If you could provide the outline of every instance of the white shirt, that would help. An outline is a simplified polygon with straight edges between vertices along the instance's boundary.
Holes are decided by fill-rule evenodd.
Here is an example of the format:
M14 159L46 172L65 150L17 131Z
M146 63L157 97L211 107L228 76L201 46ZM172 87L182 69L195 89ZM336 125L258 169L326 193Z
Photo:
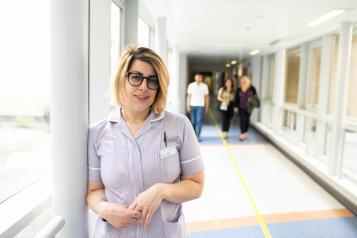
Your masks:
M209 94L208 88L206 84L202 82L199 85L195 82L193 82L189 84L187 91L188 94L191 95L190 106L204 106L205 104L204 102L205 96Z

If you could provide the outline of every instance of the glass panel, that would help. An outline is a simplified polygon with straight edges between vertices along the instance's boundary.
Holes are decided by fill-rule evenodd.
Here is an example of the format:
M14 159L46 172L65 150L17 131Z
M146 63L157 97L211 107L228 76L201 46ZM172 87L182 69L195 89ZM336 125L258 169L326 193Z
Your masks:
M293 140L295 139L296 129L297 120L297 116L295 112L291 112L287 110L285 110L283 116L283 130L284 134L288 135Z
M143 19L139 17L138 22L138 43L143 46L148 47L149 47L150 41L150 29L149 27Z
M285 102L287 102L297 104L298 94L299 75L300 65L301 52L300 48L293 48L295 49L290 49L287 51L286 62L286 77L285 98Z
M348 97L347 116L352 118L355 121L357 121L357 27L355 27L353 33L352 45L351 54L351 62L349 78Z
M273 99L273 87L274 83L275 65L275 55L273 54L274 55L270 55L268 59L268 84L267 99L268 101L272 101Z
M317 123L316 119L311 118L307 118L306 121L305 126L304 141L306 145L307 154L312 155L316 155L318 154L317 143Z
M308 103L311 105L317 105L318 99L318 93L320 77L320 73L321 55L321 47L316 47L318 48L312 48L311 52L309 68L309 84L308 91L309 89Z
M121 41L120 42L121 33L120 35L121 29L121 10L116 4L112 2L111 5L111 75L113 75L115 70L119 55L120 51L120 47Z
M329 86L329 94L328 101L329 99L328 106L328 114L333 115L335 110L336 92L337 73L338 53L339 35L337 34L333 34L332 38L331 53L331 74Z
M50 129L49 124L50 120L49 101L49 34L49 1L45 0L31 1L22 0L20 1L7 1L0 7L0 17L7 20L0 21L1 36L0 41L0 93L1 97L0 105L0 203L50 171Z
M344 156L343 160L344 162L344 166L343 173L349 177L357 181L357 132L346 130L345 135L344 152Z

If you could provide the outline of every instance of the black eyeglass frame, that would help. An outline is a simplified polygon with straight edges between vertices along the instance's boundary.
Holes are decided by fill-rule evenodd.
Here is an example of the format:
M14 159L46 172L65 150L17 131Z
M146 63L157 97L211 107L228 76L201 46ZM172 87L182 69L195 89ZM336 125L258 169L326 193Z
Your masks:
M144 76L143 75L141 72L134 71L132 72L128 72L127 71L126 76L128 80L129 84L135 87L139 86L143 83L144 79L146 79L146 83L148 88L152 90L158 90L160 87L159 81L157 77L157 76L154 75ZM134 83L130 81L130 75L131 75L133 74L137 75L141 77L140 83L136 84L132 84ZM158 83L158 84L157 88L153 88L149 86L149 82L153 82L152 78L156 78L155 79Z

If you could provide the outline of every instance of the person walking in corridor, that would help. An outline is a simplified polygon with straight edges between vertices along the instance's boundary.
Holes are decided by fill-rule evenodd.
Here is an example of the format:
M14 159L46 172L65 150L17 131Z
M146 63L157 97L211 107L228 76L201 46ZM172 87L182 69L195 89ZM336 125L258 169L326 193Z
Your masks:
M88 143L88 183L87 202L89 206L99 217L95 230L94 238L187 238L187 232L182 207L182 203L199 197L202 192L204 180L204 168L199 145L192 127L187 117L165 111L169 81L168 71L163 61L155 52L148 48L132 45L124 50L119 62L113 83L113 97L116 105L106 118L92 125L89 130Z
M198 141L201 141L200 135L202 126L202 121L204 110L207 114L209 107L209 92L208 87L203 81L203 75L198 73L194 76L195 82L189 83L187 91L187 112L190 113L190 117L195 133L197 137Z
M225 140L228 136L228 132L230 127L230 122L233 115L234 99L235 97L233 80L230 78L225 79L225 83L224 87L220 88L218 92L217 99L220 103L220 107L219 108L221 113L222 125L222 136Z
M234 111L239 113L240 129L241 130L240 135L240 140L244 140L248 138L248 130L250 126L250 119L251 113L253 109L253 106L250 101L252 97L257 95L255 87L251 85L250 80L248 76L243 76L240 80L240 85L237 90L235 96L235 104Z

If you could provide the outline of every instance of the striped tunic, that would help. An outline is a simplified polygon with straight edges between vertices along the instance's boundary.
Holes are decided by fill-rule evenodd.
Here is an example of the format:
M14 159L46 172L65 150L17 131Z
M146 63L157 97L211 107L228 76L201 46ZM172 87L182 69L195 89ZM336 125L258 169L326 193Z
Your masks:
M112 203L130 205L138 195L156 183L174 183L179 181L181 177L203 171L204 167L198 142L190 122L185 116L164 111L160 115L150 114L134 138L126 123L122 118L119 107L115 107L107 118L91 126L89 130L88 147L88 181L101 181L105 187L105 194L108 201ZM109 238L182 238L187 237L187 233L181 204L172 203L164 200L154 214L149 228L142 228L138 223L126 228L118 229L98 218L94 238L104 237ZM159 154L166 150L175 151L164 157ZM166 144L164 137L166 133Z

